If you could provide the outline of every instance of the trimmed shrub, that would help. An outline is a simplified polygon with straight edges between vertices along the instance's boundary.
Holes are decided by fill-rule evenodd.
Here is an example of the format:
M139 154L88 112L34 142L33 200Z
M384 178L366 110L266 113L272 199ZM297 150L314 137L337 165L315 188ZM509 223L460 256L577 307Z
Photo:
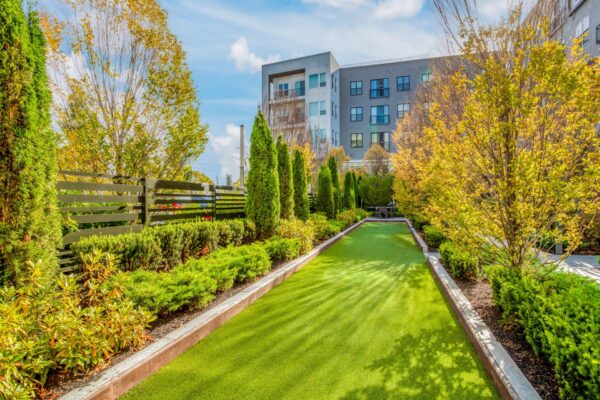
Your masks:
M298 239L301 245L300 252L302 254L306 253L313 248L313 243L315 240L315 232L314 225L310 223L307 223L298 219L291 219L289 220L281 220L279 231L279 235L283 238L288 239Z
M79 256L90 254L95 250L112 254L116 257L117 264L122 271L131 271L140 269L149 270L169 270L190 258L198 258L218 248L232 245L236 246L254 238L253 223L241 220L225 220L221 221L201 221L170 224L147 228L140 233L131 233L113 236L95 236L84 238L70 246L73 252Z
M218 241L218 245L221 247L225 247L231 245L238 246L243 243L244 235L244 225L243 221L239 220L222 220L224 221L219 221L216 225L219 238Z
M273 138L263 114L259 111L255 119L251 137L250 150L250 168L248 174L247 185L246 216L256 224L257 238L261 240L271 236L275 233L279 223L280 209L279 182L277 168L277 155Z
M294 209L294 213L297 218L303 221L307 220L310 214L309 205L307 169L304 155L300 149L296 148L293 153L293 165Z
M146 339L145 328L153 318L148 312L135 308L133 302L124 297L118 284L107 288L106 281L115 269L110 256L98 252L85 257L81 282L77 282L75 277L58 276L51 286L41 285L40 277L45 276L45 267L39 263L27 265L27 279L21 281L20 287L8 286L0 288L0 364L0 398L36 398L36 391L45 384L48 374L53 371L70 374L81 374L95 367L114 354L127 348L140 346Z
M435 227L431 225L427 225L423 227L424 239L429 246L433 248L438 249L443 242L447 240L444 234L440 230Z
M424 225L429 225L429 220L426 218L422 216L416 215L410 217L411 222L414 228L420 231L423 230Z
M479 261L477 257L473 256L461 249L453 242L449 241L445 241L440 245L438 249L440 253L443 264L453 276L461 278L476 278L479 274Z
M318 182L316 202L316 210L325 214L329 218L334 218L335 216L334 194L333 193L334 189L332 185L331 173L328 167L322 166L319 171L318 178Z
M350 209L342 212L337 216L337 220L343 222L344 228L352 225L362 220L367 217L367 212L361 209Z
M343 202L344 208L349 209L354 209L356 205L354 186L353 173L349 171L345 173L344 184L344 191Z
M116 262L119 268L124 271L130 271L140 269L159 269L163 264L163 259L161 251L161 247L156 236L142 233L130 233L114 236L95 236L83 238L79 241L71 245L72 252L80 257L80 265L85 256L95 251L105 252L115 256Z
M505 320L516 323L522 327L527 341L536 353L551 362L560 388L560 398L596 399L600 391L600 346L600 331L598 320L600 313L600 288L595 281L570 273L545 271L544 266L534 265L519 271L513 271L501 266L494 266L486 269L491 278L494 300L502 309Z
M122 287L127 298L131 300L137 305L154 313L164 315L188 307L194 308L203 307L213 300L217 291L223 291L232 287L235 282L242 282L263 274L269 270L271 266L269 256L262 244L252 244L218 250L202 259L192 259L168 272L144 271L123 272L117 275L112 279L111 283Z
M256 227L253 221L252 221L248 219L243 219L244 229L244 231L242 241L244 244L248 244L255 241L256 239Z
M278 138L276 146L277 150L278 177L279 179L280 205L280 217L286 219L294 216L294 191L291 160L287 143L280 134Z
M275 236L264 242L265 249L269 255L270 259L273 261L287 261L296 258L300 255L300 251L302 247L302 241L298 238L288 239Z
M319 213L315 213L310 215L310 222L313 227L314 231L314 240L315 244L322 241L327 239L335 235L341 231L344 227L345 223L341 221L332 220L328 220L324 214Z

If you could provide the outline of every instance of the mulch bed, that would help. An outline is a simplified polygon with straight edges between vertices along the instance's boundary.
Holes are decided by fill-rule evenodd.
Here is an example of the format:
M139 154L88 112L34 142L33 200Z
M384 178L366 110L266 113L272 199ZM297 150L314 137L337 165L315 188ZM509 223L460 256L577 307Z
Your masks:
M475 282L453 278L469 301L494 335L507 351L542 398L550 400L559 399L558 385L556 381L552 367L546 362L536 355L526 340L522 331L517 326L505 325L501 323L502 314L498 306L494 304L492 297L492 289L489 283L483 280Z
M44 389L39 395L44 400L54 400L72 390L85 386L99 377L105 370L129 357L155 341L165 336L228 299L232 297L249 286L262 277L258 277L255 281L251 281L237 285L227 291L217 294L216 298L204 308L200 309L192 309L182 310L165 317L160 317L153 322L148 331L149 338L142 347L117 354L105 363L100 365L95 369L83 376L73 377L67 374L63 374L55 373L50 375ZM277 262L273 266L269 273L273 272L283 266L286 262Z

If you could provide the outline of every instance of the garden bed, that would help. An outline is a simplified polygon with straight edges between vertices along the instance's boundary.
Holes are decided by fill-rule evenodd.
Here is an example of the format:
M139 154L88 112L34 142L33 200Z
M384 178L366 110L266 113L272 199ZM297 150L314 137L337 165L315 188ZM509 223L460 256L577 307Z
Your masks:
M520 329L515 326L506 326L501 323L502 313L498 306L494 304L492 297L492 290L490 284L483 280L476 281L454 278L454 280L473 307L497 339L502 345L536 390L542 399L547 400L559 399L558 386L551 366L535 354L525 339Z

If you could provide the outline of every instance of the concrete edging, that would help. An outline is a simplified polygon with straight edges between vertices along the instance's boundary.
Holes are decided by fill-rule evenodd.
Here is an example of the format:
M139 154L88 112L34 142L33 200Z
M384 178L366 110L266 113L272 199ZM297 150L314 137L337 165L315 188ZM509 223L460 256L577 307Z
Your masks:
M541 400L540 396L508 353L489 329L449 274L441 264L439 257L434 255L427 255L427 245L420 245L424 250L429 268L444 297L450 304L457 318L482 362L486 370L491 377L502 398L509 400ZM419 244L424 241L408 221L411 232Z
M240 292L153 343L119 363L104 371L97 379L85 386L71 391L60 397L60 400L84 400L116 399L201 340L265 294L271 289L281 283L329 247L368 220L364 219L324 242L306 254L273 271Z

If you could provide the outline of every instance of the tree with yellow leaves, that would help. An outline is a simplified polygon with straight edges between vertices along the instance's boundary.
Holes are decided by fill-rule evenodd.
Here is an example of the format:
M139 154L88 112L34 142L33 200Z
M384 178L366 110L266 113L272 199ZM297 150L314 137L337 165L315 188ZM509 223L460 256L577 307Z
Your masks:
M60 168L114 173L118 175L150 176L171 179L182 178L189 168L189 163L203 152L206 142L207 127L200 122L197 96L181 44L169 30L166 13L155 0L134 0L120 1L62 0L66 7L65 17L59 20L49 15L44 20L46 35L49 39L49 52L56 119L59 130L59 164Z
M522 24L521 7L517 4L507 20L495 27L479 27L469 13L460 14L464 9L445 8L460 28L457 40L471 71L459 70L435 81L437 88L428 113L429 121L409 142L415 145L418 158L405 171L397 172L397 178L411 180L410 188L426 195L426 215L453 240L472 246L493 242L502 254L499 261L509 267L520 268L536 250L542 238L550 235L569 242L567 253L577 245L585 228L582 216L597 213L600 208L600 140L596 125L600 119L600 69L597 61L588 59L577 45L568 50L558 42L540 39L546 31L546 23L532 21ZM455 2L451 0L440 0L435 2L440 7ZM396 137L404 137L408 135L397 132Z

